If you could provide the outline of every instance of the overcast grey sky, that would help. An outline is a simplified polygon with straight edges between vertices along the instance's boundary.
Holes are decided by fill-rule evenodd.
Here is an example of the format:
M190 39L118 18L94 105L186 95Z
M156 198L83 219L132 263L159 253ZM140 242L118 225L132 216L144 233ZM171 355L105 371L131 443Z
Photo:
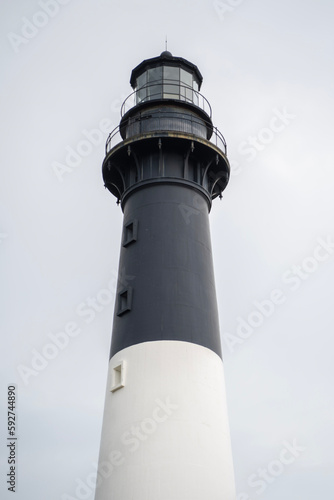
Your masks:
M239 0L203 1L18 0L1 4L1 186L0 249L1 275L1 460L0 497L8 499L14 495L7 491L6 394L8 383L18 384L17 500L93 500L93 489L87 482L98 456L109 351L115 282L117 271L122 215L111 194L103 189L101 170L107 133L118 124L120 104L131 91L129 81L131 70L143 60L162 53L166 34L172 55L184 57L197 65L204 76L202 91L212 105L214 123L226 137L233 176L221 202L217 199L210 214L233 453L238 500L309 500L333 498L333 303L334 251L333 200L333 6L332 0L308 1ZM64 330L62 348L50 347ZM43 352L54 359L39 358ZM89 307L90 315L81 315Z

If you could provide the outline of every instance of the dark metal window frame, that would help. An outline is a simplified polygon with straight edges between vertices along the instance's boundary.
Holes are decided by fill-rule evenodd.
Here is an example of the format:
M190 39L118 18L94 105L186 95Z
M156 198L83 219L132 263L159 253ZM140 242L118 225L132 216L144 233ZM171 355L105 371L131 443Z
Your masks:
M122 242L123 247L126 247L137 240L138 230L138 219L134 219L126 223L124 226L123 235L123 244Z
M118 306L117 315L120 316L127 312L131 310L132 304L132 287L128 286L120 291L118 294Z

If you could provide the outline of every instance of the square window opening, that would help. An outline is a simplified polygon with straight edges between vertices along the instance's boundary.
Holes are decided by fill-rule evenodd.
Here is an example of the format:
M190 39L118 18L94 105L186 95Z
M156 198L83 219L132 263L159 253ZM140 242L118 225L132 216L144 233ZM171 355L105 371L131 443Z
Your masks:
M120 292L119 291L118 298L118 310L117 315L120 316L127 312L131 310L132 298L132 287L128 287Z
M137 220L134 220L129 222L124 226L123 237L123 246L125 247L129 245L131 243L136 241L137 240L138 222Z
M123 361L121 361L117 366L113 367L112 374L111 388L111 392L113 392L125 386L125 365Z

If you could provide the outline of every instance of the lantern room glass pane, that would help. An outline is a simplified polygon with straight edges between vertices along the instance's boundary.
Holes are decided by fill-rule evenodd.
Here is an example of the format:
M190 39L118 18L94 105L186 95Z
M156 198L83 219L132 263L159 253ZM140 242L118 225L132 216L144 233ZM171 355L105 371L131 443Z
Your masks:
M192 74L188 72L181 68L180 71L180 79L182 84L192 87L192 83L193 77L192 79Z
M180 77L179 73L180 69L178 67L170 66L164 66L164 80L168 80L179 81Z
M179 99L180 88L179 77L180 70L179 67L171 66L164 66L163 72L164 78L163 97L171 99Z
M136 85L138 89L145 85L147 81L147 72L142 73L137 79L137 85Z
M193 102L193 90L188 88L185 89L186 93L186 100L189 101Z
M179 84L164 84L163 93L164 91L163 96L164 98L179 99Z
M136 86L137 90L136 97L136 103L139 103L147 98L147 90L144 86L146 85L147 79L147 72L145 72L137 78Z
M160 83L158 84L149 84L147 88L148 94L148 98L149 100L160 99L162 98L162 84Z
M147 89L145 88L141 88L143 89L138 90L136 94L136 103L139 103L145 100L146 100L147 94Z
M148 79L148 97L150 100L157 99L161 99L162 97L162 67L160 66L161 67L152 68L147 71Z
M152 68L147 71L148 79L148 83L150 83L160 81L162 80L162 66L159 67L153 68Z
M186 94L185 96L186 88L183 84L180 87L180 100L186 100Z
M193 91L193 103L198 106L199 106L199 94L197 92Z

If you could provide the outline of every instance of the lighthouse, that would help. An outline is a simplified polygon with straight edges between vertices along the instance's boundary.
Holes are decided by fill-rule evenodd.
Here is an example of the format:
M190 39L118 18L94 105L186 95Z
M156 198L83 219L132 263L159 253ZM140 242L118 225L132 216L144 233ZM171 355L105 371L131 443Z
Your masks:
M230 177L224 137L213 124L210 104L200 92L203 78L197 66L164 50L160 56L145 60L133 69L130 80L133 91L122 105L120 125L108 136L102 170L105 187L114 195L124 215L118 276L97 478L96 500L235 500L234 477L226 401L223 366L209 224L209 214L214 200L221 197Z

